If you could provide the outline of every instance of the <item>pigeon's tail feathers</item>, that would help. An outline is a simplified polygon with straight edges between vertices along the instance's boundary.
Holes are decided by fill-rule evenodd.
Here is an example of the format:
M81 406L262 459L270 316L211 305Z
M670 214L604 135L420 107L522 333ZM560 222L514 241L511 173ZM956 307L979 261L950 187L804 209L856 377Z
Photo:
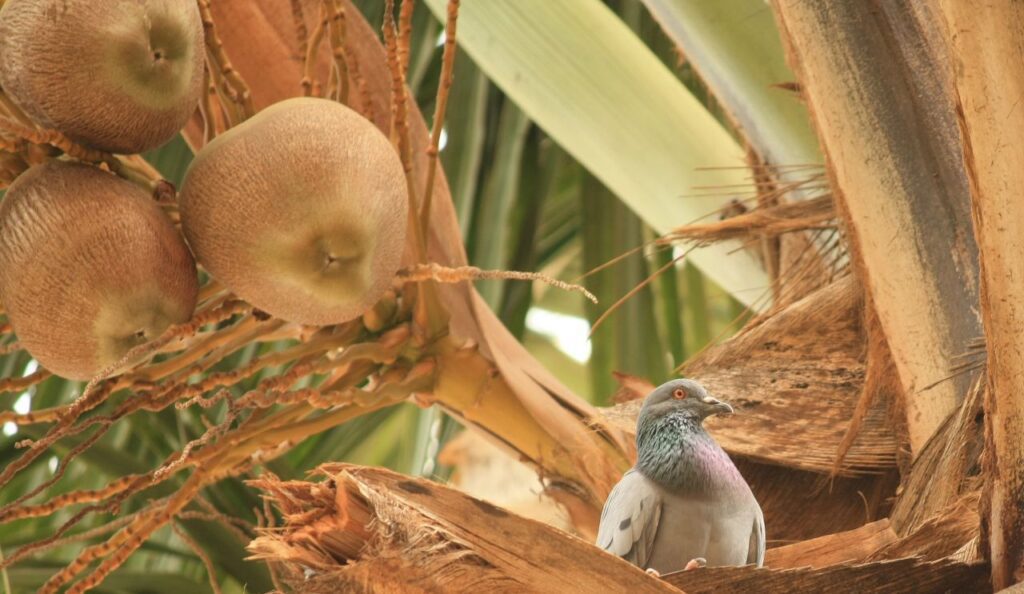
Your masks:
M766 547L766 540L765 527L763 513L758 504L755 502L756 511L752 530L750 538L750 543L747 564L753 563L758 567L762 567L764 562Z
M628 561L645 570L650 559L662 509L662 501L660 493L635 469L627 472L611 492L602 512L597 541L599 547Z

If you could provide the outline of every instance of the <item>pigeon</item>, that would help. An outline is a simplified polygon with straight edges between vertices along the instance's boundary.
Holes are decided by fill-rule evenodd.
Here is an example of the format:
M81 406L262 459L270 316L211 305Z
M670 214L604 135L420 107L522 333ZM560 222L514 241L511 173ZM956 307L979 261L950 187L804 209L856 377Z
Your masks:
M661 385L646 397L638 419L636 435L637 461L612 490L602 512L597 541L599 547L657 575L706 565L715 566L763 565L766 539L763 513L750 488L726 453L703 427L703 420L713 414L734 412L731 406L710 396L700 383L687 379L676 379Z

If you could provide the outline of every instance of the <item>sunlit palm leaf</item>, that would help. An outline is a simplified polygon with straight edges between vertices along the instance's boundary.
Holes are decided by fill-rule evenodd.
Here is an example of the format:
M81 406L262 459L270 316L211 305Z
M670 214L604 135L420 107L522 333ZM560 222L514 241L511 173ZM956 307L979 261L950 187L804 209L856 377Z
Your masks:
M683 197L694 193L694 186L727 186L739 194L750 194L750 185L741 169L695 170L704 166L742 166L744 154L729 134L643 44L617 16L596 0L549 2L545 0L489 1L464 1L460 15L460 41L475 61L529 116L660 233L713 212L724 202L721 196ZM759 263L743 252L729 254L733 247L724 245L695 252L692 259L717 282L745 302L753 303L767 282ZM444 14L445 0L427 0L435 14Z

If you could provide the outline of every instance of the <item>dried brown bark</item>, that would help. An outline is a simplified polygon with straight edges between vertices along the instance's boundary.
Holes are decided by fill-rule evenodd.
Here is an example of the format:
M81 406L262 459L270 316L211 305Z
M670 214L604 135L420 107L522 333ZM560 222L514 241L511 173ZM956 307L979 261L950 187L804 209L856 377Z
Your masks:
M790 545L769 549L766 553L765 566L774 569L795 568L809 566L820 567L863 560L881 548L897 540L897 534L892 530L888 519L882 519L845 532L840 532L798 542Z
M252 483L265 490L284 517L284 526L267 530L248 546L255 556L276 565L297 592L582 592L679 592L672 586L648 575L636 567L581 540L540 523L521 518L492 505L432 482L381 469L329 464L320 469L329 479L319 483L263 479Z
M950 358L967 350L968 343L981 333L977 291L977 252L970 220L968 190L948 85L945 51L939 26L928 2L806 2L799 0L775 0L774 5L791 66L797 74L827 157L829 173L839 212L846 224L855 269L869 290L902 381L910 443L915 456L967 391L971 379L965 375L934 384L949 373Z
M1020 332L1024 319L1024 206L1020 194L1024 184L1024 109L1019 108L1024 93L1024 73L1019 66L1024 53L1024 4L1009 0L996 0L979 4L951 1L941 2L953 55L957 109L964 147L964 160L970 184L974 227L980 252L981 274L981 310L988 350L987 395L984 401L986 450L985 483L988 546L994 587L1001 589L1024 580L1024 382L1024 356L1020 344Z
M691 592L766 592L820 591L837 592L990 592L987 565L941 556L931 543L933 556L862 562L873 556L898 554L901 544L885 519L853 530L768 551L768 570L749 567L712 568L671 574L660 581L583 541L427 480L408 478L388 470L336 464L319 469L328 479L318 483L263 478L252 483L265 491L284 519L284 525L266 529L249 547L256 557L273 564L297 592L433 592L466 591L530 592L677 591L672 586ZM932 532L933 542L951 532ZM905 551L921 552L917 546L903 544Z
M792 592L827 592L831 594L943 594L951 592L991 592L987 564L968 564L949 560L926 562L908 559L851 565L834 565L822 568L776 569L756 569L751 566L740 568L710 568L670 574L663 577L666 581L690 594L747 594L751 592L762 594L788 594Z
M975 491L964 496L944 510L922 523L918 528L902 537L880 548L865 559L871 560L892 559L907 557L919 557L929 560L951 557L967 562L978 560L977 543L980 531L980 520L978 512L980 493Z
M828 478L824 474L753 462L733 456L742 475L749 484L764 512L770 547L852 529L886 516L898 482L895 473L882 475Z
M947 419L918 455L908 473L904 474L901 492L895 502L891 517L894 529L902 535L915 531L927 521L978 488L980 476L979 458L981 453L983 384L979 381L972 388L956 413Z
M848 276L745 328L739 335L703 352L686 365L685 374L701 381L711 393L731 403L738 411L732 416L708 419L707 427L727 452L754 461L822 473L830 472L865 380L865 353L861 319L862 300L857 280ZM889 427L884 401L880 399L872 403L838 473L842 475L879 474L895 468L897 441ZM604 412L610 420L632 434L642 401L638 400L618 405Z

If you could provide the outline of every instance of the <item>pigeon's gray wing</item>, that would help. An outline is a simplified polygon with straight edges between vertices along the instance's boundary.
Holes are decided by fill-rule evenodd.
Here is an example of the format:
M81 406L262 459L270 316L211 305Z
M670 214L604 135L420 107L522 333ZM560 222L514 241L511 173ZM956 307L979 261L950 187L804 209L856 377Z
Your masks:
M597 540L597 545L603 549L627 560L645 570L650 558L661 515L662 501L660 493L653 489L640 473L634 469L627 472L614 488L605 504L601 518Z
M749 564L756 564L757 568L763 566L766 547L766 540L764 519L762 511L755 501L756 512L753 527L751 534L747 562Z

